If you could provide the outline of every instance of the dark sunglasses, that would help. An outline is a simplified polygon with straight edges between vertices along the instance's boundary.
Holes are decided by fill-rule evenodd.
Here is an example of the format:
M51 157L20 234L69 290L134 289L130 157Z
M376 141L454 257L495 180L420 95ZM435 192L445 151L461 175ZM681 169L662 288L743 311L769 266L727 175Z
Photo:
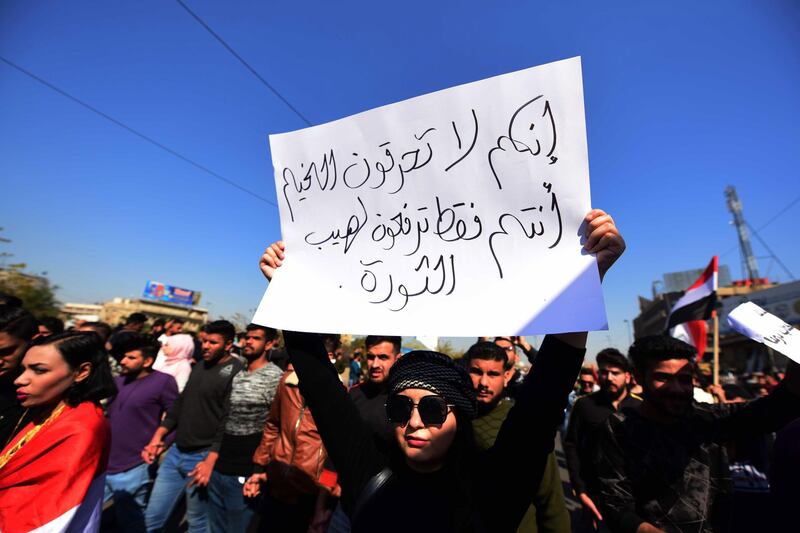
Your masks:
M412 399L406 396L400 395L394 395L389 397L385 405L387 417L390 422L402 425L407 424L415 407L416 407L421 420L427 426L431 426L442 425L446 420L449 410L455 406L448 403L441 397L434 395L424 396L418 403L414 403Z

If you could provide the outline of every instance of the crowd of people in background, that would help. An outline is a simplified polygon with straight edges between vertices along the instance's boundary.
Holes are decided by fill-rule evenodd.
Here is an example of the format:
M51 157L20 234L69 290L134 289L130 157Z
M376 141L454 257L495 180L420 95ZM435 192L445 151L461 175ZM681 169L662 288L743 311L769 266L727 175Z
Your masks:
M13 296L0 298L0 531L64 530L233 532L484 531L559 532L757 531L789 523L800 459L800 373L793 362L783 374L754 374L743 381L726 374L721 385L711 385L696 363L694 348L669 336L636 338L627 355L611 347L596 354L596 365L584 364L586 333L547 335L536 349L523 337L480 337L459 359L426 349L404 353L400 336L368 335L360 342L343 347L340 335L282 332L254 323L239 331L227 320L215 320L190 333L183 321L132 313L117 327L101 322L64 323L54 317L36 319ZM609 216L595 210L587 216L587 249L597 254L601 278L624 250L624 243ZM269 246L260 262L269 280L287 253L281 242ZM557 437L562 440L572 494L565 494L554 448ZM574 497L584 510L578 520L571 519L565 497Z

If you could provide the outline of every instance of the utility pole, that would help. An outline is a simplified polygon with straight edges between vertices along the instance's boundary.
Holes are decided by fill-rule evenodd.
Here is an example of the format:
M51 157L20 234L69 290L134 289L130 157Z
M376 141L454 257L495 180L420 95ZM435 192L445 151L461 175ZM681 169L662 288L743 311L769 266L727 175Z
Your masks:
M742 259L746 269L748 278L754 285L758 283L759 275L757 262L753 253L746 222L743 215L742 206L737 193L733 186L728 186L725 190L725 194L728 208L733 215L739 241Z

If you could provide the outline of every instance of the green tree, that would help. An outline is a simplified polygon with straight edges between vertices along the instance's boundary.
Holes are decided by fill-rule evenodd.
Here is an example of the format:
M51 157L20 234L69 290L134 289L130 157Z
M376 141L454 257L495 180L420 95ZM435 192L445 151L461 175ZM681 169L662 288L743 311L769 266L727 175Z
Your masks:
M464 354L464 350L458 350L454 347L450 341L443 340L439 340L436 351L445 354L454 359L460 359Z
M415 338L404 344L404 347L409 349L412 350L429 350L429 348L420 342Z
M38 317L47 316L58 316L60 312L60 306L55 296L55 292L59 287L50 284L49 280L44 276L36 276L22 272L27 266L23 263L9 265L6 269L0 269L0 291L14 296L22 300L24 308Z
M220 319L225 319L232 323L236 329L237 332L241 332L245 330L246 326L250 324L250 318L244 314L240 312L235 312L232 316L228 317L220 317Z

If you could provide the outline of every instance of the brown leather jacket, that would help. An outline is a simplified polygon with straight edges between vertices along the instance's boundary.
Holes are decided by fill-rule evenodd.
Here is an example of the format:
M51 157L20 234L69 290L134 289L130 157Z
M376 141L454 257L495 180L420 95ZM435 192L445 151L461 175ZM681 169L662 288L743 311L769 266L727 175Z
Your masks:
M313 418L298 388L296 374L288 369L281 378L266 421L261 442L253 456L257 471L266 471L268 487L273 496L283 501L293 502L302 494L316 494L321 486L320 480L327 455ZM334 493L338 492L338 487L324 487Z

